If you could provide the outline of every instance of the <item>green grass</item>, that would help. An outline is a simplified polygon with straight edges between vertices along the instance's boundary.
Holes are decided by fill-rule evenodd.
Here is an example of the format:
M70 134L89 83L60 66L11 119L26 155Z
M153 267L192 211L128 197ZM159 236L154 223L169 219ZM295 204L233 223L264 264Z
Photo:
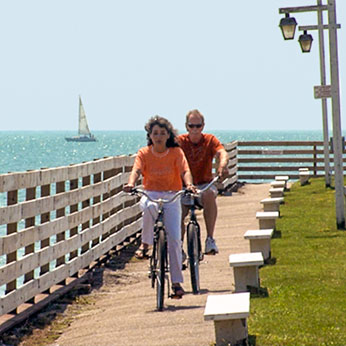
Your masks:
M276 264L266 266L260 269L261 287L268 290L269 297L255 297L251 299L251 311L248 323L249 324L250 344L258 346L269 345L287 345L302 346L331 345L346 346L346 231L336 229L335 200L334 191L325 187L323 179L312 179L310 185L301 186L297 183L292 186L290 192L285 193L285 202L280 208L281 218L277 221L276 228L281 234L281 238L272 238L271 243L272 257L276 259Z

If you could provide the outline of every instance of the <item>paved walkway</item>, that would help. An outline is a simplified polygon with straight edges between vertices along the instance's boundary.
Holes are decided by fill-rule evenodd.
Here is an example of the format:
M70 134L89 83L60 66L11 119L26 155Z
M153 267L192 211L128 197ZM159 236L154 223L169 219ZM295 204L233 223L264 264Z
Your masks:
M82 313L76 316L71 324L57 341L55 345L64 346L105 346L126 345L195 346L210 346L215 340L213 322L205 322L203 316L205 304L208 294L230 293L233 277L228 261L229 254L249 251L248 241L244 240L243 235L247 229L258 229L258 222L255 217L256 212L261 210L260 200L269 196L269 184L247 184L230 197L218 197L219 214L215 236L220 253L215 256L206 256L200 267L201 285L201 295L192 295L189 274L187 269L184 273L185 280L184 287L187 293L182 300L165 299L165 308L163 312L156 312L155 307L155 291L151 288L147 273L147 261L131 261L121 270L106 270L103 274L104 285L98 290L94 290L90 297L95 303L82 309ZM202 234L204 239L205 232L203 224Z

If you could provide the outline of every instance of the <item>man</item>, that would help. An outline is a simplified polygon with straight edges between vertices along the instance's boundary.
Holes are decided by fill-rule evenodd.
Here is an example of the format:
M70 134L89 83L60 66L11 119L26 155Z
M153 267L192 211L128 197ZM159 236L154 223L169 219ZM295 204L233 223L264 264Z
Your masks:
M197 109L187 112L185 125L188 133L178 136L178 143L184 152L190 167L193 178L193 182L195 186L200 189L202 188L213 179L212 170L212 162L215 157L219 160L219 166L217 172L219 176L224 177L228 176L228 155L220 141L214 135L202 133L204 126L204 117ZM203 193L201 197L201 203L203 206L203 214L206 226L207 234L205 245L205 254L215 254L219 252L214 239L214 230L217 217L217 205L216 203L217 189L213 187ZM188 208L183 205L182 209L182 238L184 235L184 220L188 212Z

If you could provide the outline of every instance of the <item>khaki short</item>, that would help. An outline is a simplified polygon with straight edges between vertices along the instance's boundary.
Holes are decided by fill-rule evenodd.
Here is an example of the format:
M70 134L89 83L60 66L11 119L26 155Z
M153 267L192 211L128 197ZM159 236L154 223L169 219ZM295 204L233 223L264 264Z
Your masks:
M181 203L184 205L189 206L191 205L191 199L189 196L185 196L183 195L181 199ZM196 197L196 202L197 206L203 207L202 199L202 195L200 194L199 193L197 199ZM211 190L212 190L216 199L218 192L217 187L214 185L213 185L208 189ZM209 184L207 183L205 184L201 184L196 186L197 190L201 190Z

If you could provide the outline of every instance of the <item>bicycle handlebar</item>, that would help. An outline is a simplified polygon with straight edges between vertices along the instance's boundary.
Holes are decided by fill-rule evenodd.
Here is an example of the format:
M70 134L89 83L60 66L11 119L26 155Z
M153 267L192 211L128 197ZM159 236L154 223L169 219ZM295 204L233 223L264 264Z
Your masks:
M191 195L195 195L191 192L187 190L181 190L175 193L173 197L168 200L160 199L154 199L149 196L144 190L133 188L130 194L135 195L143 195L147 197L151 202L158 203L168 203L172 202L178 198L179 196L184 194ZM215 176L210 182L209 184L202 189L197 191L199 192L197 194L202 193L210 188L219 178L219 176Z
M177 199L178 197L186 192L185 190L181 190L175 193L169 200L161 199L154 199L149 196L145 191L140 189L134 188L130 193L134 195L135 194L139 195L143 195L147 197L151 202L158 203L170 203Z
M208 185L203 188L204 189L198 190L198 193L202 193L207 190L218 180L219 180L219 176L215 176Z

